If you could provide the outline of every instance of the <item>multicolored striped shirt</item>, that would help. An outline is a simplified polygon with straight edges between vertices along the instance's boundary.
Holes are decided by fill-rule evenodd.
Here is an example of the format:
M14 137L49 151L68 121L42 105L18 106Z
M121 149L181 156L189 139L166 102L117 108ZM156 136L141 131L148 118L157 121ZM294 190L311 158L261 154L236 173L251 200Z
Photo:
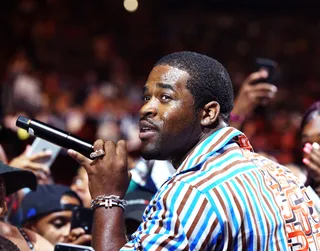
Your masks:
M133 239L120 250L284 250L320 250L320 223L312 202L307 193L306 189L292 173L289 169L264 157L254 153L247 138L239 131L230 127L226 127L217 131L207 138L192 151L170 179L164 184L147 207L143 216L143 222L133 235Z

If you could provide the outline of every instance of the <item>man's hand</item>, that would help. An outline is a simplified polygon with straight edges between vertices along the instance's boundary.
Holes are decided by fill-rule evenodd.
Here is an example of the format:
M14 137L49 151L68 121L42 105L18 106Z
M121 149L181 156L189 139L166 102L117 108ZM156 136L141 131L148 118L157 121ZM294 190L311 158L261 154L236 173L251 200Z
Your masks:
M243 83L239 92L235 100L235 104L233 109L232 114L243 117L248 117L252 112L257 105L265 105L269 103L269 101L275 97L278 88L274 85L269 83L259 83L255 84L259 79L263 79L268 77L268 72L262 69L262 70L253 73L248 76Z
M106 154L92 161L81 154L72 150L68 150L69 155L77 161L82 166L86 169L89 181L89 188L91 196L94 200L98 195L115 195L123 198L127 190L130 179L130 174L127 167L127 153L125 141L121 140L116 144L111 141L104 141L100 139L94 143L94 151L103 150ZM95 209L92 237L92 246L97 251L105 251L118 250L126 243L124 221L124 216L122 208L118 207L107 208L99 207Z
M320 146L318 143L314 143L311 145L310 143L306 143L303 149L305 156L303 159L303 163L305 164L308 169L308 175L312 175L312 179L315 181L320 183Z
M51 153L47 151L40 152L27 157L27 153L30 147L31 146L27 146L26 150L20 155L12 160L9 164L11 166L22 169L30 171L32 171L37 177L39 184L45 184L50 183L51 179L50 175L50 171L48 167L45 165L38 162L51 156Z
M82 166L86 169L88 175L89 181L89 188L91 196L93 199L100 195L116 195L121 197L119 198L123 198L127 190L129 183L130 179L130 175L127 168L127 153L125 141L121 140L116 144L111 141L104 141L100 139L94 143L94 150L104 150L106 154L104 156L97 159L93 161L87 158L81 154L72 150L68 150L69 155L73 158Z

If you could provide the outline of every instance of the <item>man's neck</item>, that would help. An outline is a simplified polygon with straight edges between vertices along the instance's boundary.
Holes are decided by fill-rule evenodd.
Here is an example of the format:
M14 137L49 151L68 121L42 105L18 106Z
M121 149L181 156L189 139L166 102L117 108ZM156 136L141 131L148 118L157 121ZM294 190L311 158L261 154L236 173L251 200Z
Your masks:
M227 126L227 124L223 121L219 123L219 125L212 129L210 128L205 128L203 132L199 138L199 141L185 154L181 157L179 157L171 159L171 162L174 168L177 170L179 167L192 151L199 145L207 138L215 132L222 128Z

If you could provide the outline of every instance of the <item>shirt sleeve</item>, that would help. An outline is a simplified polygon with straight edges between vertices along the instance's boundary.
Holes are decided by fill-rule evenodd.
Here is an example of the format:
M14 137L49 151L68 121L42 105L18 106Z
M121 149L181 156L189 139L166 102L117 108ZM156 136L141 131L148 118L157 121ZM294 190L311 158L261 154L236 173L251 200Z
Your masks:
M197 189L182 181L177 181L165 185L149 204L144 214L142 223L133 235L133 239L124 246L121 250L196 250L214 249L216 241L221 233L221 228L214 209L208 200L206 196Z

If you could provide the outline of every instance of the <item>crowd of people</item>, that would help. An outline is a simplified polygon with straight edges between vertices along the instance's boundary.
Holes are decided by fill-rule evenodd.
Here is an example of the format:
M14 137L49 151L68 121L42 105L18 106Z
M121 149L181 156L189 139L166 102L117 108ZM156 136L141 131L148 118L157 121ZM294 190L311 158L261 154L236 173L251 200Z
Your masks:
M98 250L260 250L298 250L307 247L311 250L319 250L317 215L320 211L320 133L319 76L316 67L319 51L317 30L320 26L311 9L309 17L302 17L294 9L276 13L271 19L262 8L256 8L254 14L248 9L210 9L210 4L204 6L188 3L182 8L177 8L177 3L142 4L139 14L125 13L120 4L110 1L51 1L19 0L14 3L5 3L6 29L2 30L8 39L2 42L0 64L2 68L1 96L0 159L0 238L0 250L50 250L64 244L91 246ZM36 119L71 133L94 144L94 150L104 150L105 155L93 161L72 150L62 149L51 166L46 166L43 161L51 157L50 151L29 154L34 138L15 125L19 114ZM270 83L268 69L256 67L255 62L256 57L270 57L278 63L275 80ZM161 18L160 10L166 10L166 19Z

